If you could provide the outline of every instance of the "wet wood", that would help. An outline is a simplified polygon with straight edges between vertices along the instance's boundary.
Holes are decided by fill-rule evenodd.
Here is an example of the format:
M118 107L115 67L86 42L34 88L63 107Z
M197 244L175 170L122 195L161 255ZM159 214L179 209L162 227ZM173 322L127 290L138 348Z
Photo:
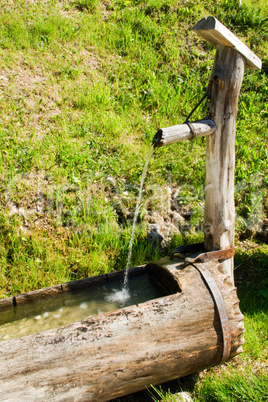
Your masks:
M210 293L198 271L191 265L185 267L183 263L166 259L156 264L150 264L150 270L157 272L158 277L166 278L172 275L178 291L174 294L144 303L86 319L55 330L51 330L18 339L0 342L0 400L47 400L105 401L146 388L152 384L157 384L192 373L217 364L222 360L222 333L218 313ZM232 338L231 356L241 352L244 328L235 290L230 283L222 286L226 279L221 270L221 263L215 271L216 262L206 263L221 287L227 310ZM163 275L159 273L162 269Z
M155 147L160 147L171 144L181 141L195 139L193 138L205 136L211 134L215 131L216 127L215 122L211 119L204 119L196 122L191 122L190 125L186 124L186 123L165 128L159 129L156 134L153 141Z

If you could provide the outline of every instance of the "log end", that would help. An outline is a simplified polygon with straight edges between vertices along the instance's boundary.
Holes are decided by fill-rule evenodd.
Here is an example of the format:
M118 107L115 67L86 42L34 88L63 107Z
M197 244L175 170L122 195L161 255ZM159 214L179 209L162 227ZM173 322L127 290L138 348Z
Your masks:
M152 143L154 148L160 147L163 146L163 130L161 129L159 129L155 135L153 139L153 142Z

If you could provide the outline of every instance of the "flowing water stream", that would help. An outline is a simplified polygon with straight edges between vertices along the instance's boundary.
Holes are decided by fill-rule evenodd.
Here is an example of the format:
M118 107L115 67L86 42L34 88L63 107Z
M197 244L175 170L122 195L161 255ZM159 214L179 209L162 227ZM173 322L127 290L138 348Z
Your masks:
M128 276L127 274L130 267L132 254L133 243L138 215L140 207L140 203L141 201L144 182L147 173L148 167L149 162L152 156L154 149L152 145L149 150L145 164L143 170L140 182L139 192L136 204L136 207L134 215L132 230L130 242L128 255L126 267L126 272L124 280L124 285L127 285Z
M152 145L149 150L142 174L133 222L128 254L123 284L119 281L100 286L60 295L56 297L45 299L32 303L25 303L25 305L16 307L0 313L0 340L6 340L58 327L81 320L87 317L97 315L104 312L116 310L116 309L150 300L164 295L163 291L147 274L138 276L130 280L129 275L135 231L141 202L143 187L150 159L154 149Z
M145 164L143 170L141 177L139 191L133 220L131 236L130 241L128 254L125 273L124 278L123 286L121 290L114 291L109 295L107 296L107 300L111 302L124 301L128 300L130 297L130 293L128 285L128 273L131 263L132 252L133 248L133 244L135 232L140 206L141 201L144 182L147 173L148 167L149 162L152 156L154 150L154 146L152 145L149 150Z

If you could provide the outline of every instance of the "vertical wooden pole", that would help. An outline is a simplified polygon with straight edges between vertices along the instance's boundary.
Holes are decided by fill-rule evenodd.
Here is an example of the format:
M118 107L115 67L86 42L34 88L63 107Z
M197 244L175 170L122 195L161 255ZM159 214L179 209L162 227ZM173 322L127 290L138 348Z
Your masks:
M209 97L208 108L209 116L216 122L217 128L215 132L207 137L206 162L206 186L204 226L205 246L206 250L223 249L234 246L235 209L234 204L234 181L236 121L238 105L238 99L243 77L245 65L245 60L243 56L234 49L218 44L209 87ZM233 257L225 261L224 268L225 272L233 282Z
M199 21L193 29L197 34L217 48L214 64L209 86L209 97L208 110L210 117L216 122L217 130L207 138L206 165L206 186L205 207L204 228L205 246L207 250L222 249L234 246L235 209L234 204L234 177L236 120L239 94L245 67L260 70L263 62L242 42L229 30L214 17L210 16ZM228 258L223 265L223 272L229 276L230 285L233 281L233 258Z

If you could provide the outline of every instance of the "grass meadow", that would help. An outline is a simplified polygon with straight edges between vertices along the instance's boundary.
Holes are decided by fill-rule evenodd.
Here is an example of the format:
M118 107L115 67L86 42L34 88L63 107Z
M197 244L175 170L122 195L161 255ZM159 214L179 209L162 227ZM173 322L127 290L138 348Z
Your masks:
M268 120L268 13L266 0L194 0L38 0L0 0L0 267L0 294L2 298L59 283L125 268L132 223L142 170L153 138L158 128L183 123L187 115L202 96L211 74L215 50L192 32L192 28L203 16L214 15L242 40L263 60L262 71L246 70L240 96L237 120L235 196L236 210L236 241L235 276L246 328L244 353L229 363L203 372L190 394L195 401L268 401L268 284L267 280L268 186L268 150L267 146ZM132 266L158 258L180 244L194 242L202 238L205 170L205 140L198 137L195 141L176 144L156 150L149 164L133 247ZM148 243L146 228L148 217L155 213L167 218L170 191L176 194L173 199L179 213L187 215L187 225L178 226L177 231L162 251ZM158 388L159 398L168 401L175 400L175 393ZM205 102L195 113L193 120L206 116ZM182 387L178 380L178 393Z

